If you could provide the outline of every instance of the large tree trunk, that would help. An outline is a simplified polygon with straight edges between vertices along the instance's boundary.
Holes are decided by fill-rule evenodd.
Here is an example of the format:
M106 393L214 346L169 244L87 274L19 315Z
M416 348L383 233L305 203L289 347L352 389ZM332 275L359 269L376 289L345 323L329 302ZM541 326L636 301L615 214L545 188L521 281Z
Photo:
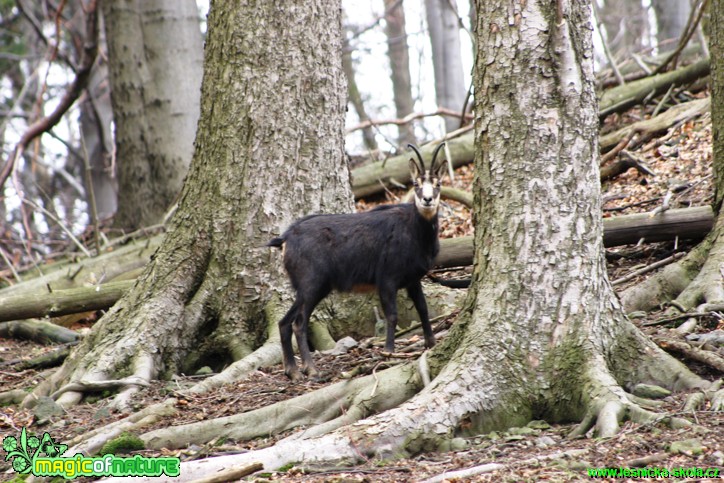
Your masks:
M343 146L345 99L345 84L341 64L341 26L339 1L319 0L294 6L269 0L252 5L213 1L208 19L201 115L192 166L165 241L132 290L108 312L50 382L37 390L41 393L73 380L103 380L130 373L129 387L119 394L115 402L123 407L134 390L133 381L157 378L209 364L218 369L253 352L265 339L269 341L269 357L280 360L279 342L274 340L276 323L283 313L280 301L288 296L279 253L263 246L296 218L306 213L351 211L353 204ZM73 404L82 394L70 391L59 397L60 404Z
M461 54L460 32L455 0L425 0L426 16L432 50L436 96L438 106L462 112L467 89L464 84ZM447 132L451 132L461 126L458 118L447 118L445 122Z
M385 32L387 39L388 51L393 89L393 97L395 105L397 118L401 119L414 111L414 101L412 97L408 47L403 2L396 0L384 0L385 12ZM416 144L413 122L398 126L398 144L403 147L410 143Z
M641 400L624 390L644 381L676 389L708 384L658 348L626 319L607 279L602 246L598 168L596 101L593 86L590 3L584 0L568 2L531 1L511 6L507 1L478 0L476 84L477 99L475 208L476 232L474 280L463 308L448 336L425 357L433 380L420 392L393 409L367 418L364 411L386 409L371 390L369 407L345 402L348 412L316 431L290 438L264 450L181 465L187 477L198 467L209 473L222 465L261 460L269 469L291 461L331 460L372 456L387 458L447 447L452 438L520 425L536 417L554 421L582 421L574 434L584 434L595 424L599 436L610 436L618 430L620 420L651 421L656 416L638 405ZM377 375L376 387L397 387L406 398L424 379L414 366L394 368ZM308 397L302 408L293 400L273 414L315 410ZM366 419L319 436L354 417Z
M199 26L196 2L192 0L121 0L102 3L109 54L111 89L114 112L119 192L119 203L115 225L127 230L158 223L177 197L183 183L193 151L193 143L199 112L199 93L202 71L202 40Z

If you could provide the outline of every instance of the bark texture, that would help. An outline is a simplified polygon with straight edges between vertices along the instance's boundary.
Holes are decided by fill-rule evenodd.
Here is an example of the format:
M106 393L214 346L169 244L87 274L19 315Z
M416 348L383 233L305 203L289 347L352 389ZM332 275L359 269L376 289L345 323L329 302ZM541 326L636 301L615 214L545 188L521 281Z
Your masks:
M310 213L350 211L353 205L342 141L346 86L341 66L341 10L337 1L319 0L296 5L274 2L246 3L212 2L208 21L201 115L193 163L164 243L129 293L112 308L48 384L37 390L42 392L75 380L95 381L132 375L142 381L182 371L187 373L202 363L220 368L253 352L269 335L273 340L273 327L282 314L281 301L285 299L287 282L282 273L280 255L263 245L299 216ZM59 403L72 405L82 394L70 391L60 396ZM132 386L118 394L116 403L124 407L134 390Z
M120 203L115 221L118 228L131 229L158 223L177 197L183 184L193 152L193 141L199 114L199 98L202 70L202 40L199 26L196 2L189 0L121 0L112 2L102 2L110 64L111 94L114 113Z

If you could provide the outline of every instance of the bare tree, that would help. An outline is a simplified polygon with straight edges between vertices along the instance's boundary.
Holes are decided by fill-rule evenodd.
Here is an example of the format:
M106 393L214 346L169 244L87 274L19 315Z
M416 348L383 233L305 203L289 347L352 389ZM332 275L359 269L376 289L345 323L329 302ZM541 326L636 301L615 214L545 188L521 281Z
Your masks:
M193 153L193 140L199 113L199 100L202 69L202 42L196 3L192 0L120 0L102 3L109 54L111 89L114 115L120 205L114 223L121 228L133 228L158 223L177 197Z
M414 101L412 97L411 78L409 64L409 54L403 4L403 0L383 0L385 9L385 32L387 39L388 51L393 89L393 96L397 116L400 120L414 111ZM398 126L398 144L403 147L410 143L415 143L414 126L412 122Z
M649 34L649 23L646 11L640 2L633 2L626 0L605 0L601 12L601 19L605 27L608 46L616 59L627 58L632 53L640 52L647 43L646 40Z
M438 106L457 111L462 111L467 90L464 81L461 53L459 23L455 0L425 0L426 15L432 51L436 95ZM447 118L445 123L447 132L457 129L460 123L457 118Z

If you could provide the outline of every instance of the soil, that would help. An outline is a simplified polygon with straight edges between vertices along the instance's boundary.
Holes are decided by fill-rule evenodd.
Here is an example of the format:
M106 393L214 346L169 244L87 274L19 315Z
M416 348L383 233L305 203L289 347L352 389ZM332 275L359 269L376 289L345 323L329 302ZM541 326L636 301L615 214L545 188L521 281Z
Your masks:
M550 424L537 420L526 427L456 440L457 450L422 454L412 458L389 461L371 460L357 466L342 462L334 467L320 467L302 463L272 472L258 473L246 478L250 481L410 482L422 480L446 472L492 463L503 465L502 469L456 481L572 481L589 480L588 468L716 468L724 476L724 413L710 411L682 412L687 393L676 393L663 398L657 414L687 418L693 426L682 429L671 429L661 423L644 425L625 423L617 436L609 439L586 437L575 439L567 438L575 424ZM711 124L709 116L682 123L634 152L656 173L655 178L633 170L603 184L604 215L650 211L658 206L669 191L674 193L671 208L707 204L711 199ZM238 413L290 398L340 380L347 373L362 365L370 373L383 361L389 361L375 344L362 340L359 346L342 355L315 355L315 364L330 376L324 383L291 383L284 375L280 366L258 371L243 381L197 396L183 396L180 391L196 382L201 376L181 377L173 381L157 381L137 394L133 404L138 409L174 396L178 398L178 413L159 422L156 427L176 425ZM0 408L0 435L17 435L23 426L38 434L48 430L56 441L67 441L76 435L124 417L109 411L107 395L100 393L39 427L33 411L11 406ZM31 389L49 374L36 370L17 370L17 363L56 349L31 342L0 339L0 392L16 388ZM691 240L614 248L607 251L611 281L669 255L675 251L686 251L695 245ZM178 456L184 460L242 452L270 445L288 434L277 434L251 441L215 441L205 446L193 446L179 451L135 452L149 456ZM443 210L442 237L472 234L469 209L451 201ZM645 326L661 317L659 312L634 320L647 334L665 333L671 335L672 324ZM699 334L724 329L724 315L713 313L700 319ZM711 381L723 377L718 371L675 354L696 373ZM453 185L470 190L473 170L468 166L457 170ZM697 450L679 452L671 449L672 442L697 439ZM719 481L695 475L653 479L671 481ZM0 461L0 481L12 479L8 463ZM398 348L419 341L419 335L398 339ZM644 112L630 111L627 119L608 120L610 124L648 115ZM602 477L601 481L643 481L634 477ZM643 276L616 287L619 291L642 280ZM403 195L401 191L387 193L388 202ZM452 318L438 322L436 330L445 329ZM386 200L359 202L360 209ZM74 327L83 331L88 322L81 321Z

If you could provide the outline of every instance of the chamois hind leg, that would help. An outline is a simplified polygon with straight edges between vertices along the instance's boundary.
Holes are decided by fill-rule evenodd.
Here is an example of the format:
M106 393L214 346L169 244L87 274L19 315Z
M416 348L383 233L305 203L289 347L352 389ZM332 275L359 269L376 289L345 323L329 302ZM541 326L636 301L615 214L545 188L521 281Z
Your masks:
M301 304L298 297L283 318L278 323L282 348L285 373L291 380L296 381L301 378L294 357L292 342L292 332L293 326L300 314Z
M311 377L316 377L319 373L314 364L309 347L308 340L308 328L310 316L318 304L330 291L323 290L307 298L301 306L297 317L294 321L292 326L295 334L301 360L301 371L305 374Z
M407 287L407 292L415 307L419 315L425 339L425 346L429 348L433 347L435 344L435 339L429 318L428 310L422 286L420 281L416 281Z
M386 320L386 332L385 351L390 352L394 352L394 345L397 320L396 289L395 287L378 285L378 294Z

